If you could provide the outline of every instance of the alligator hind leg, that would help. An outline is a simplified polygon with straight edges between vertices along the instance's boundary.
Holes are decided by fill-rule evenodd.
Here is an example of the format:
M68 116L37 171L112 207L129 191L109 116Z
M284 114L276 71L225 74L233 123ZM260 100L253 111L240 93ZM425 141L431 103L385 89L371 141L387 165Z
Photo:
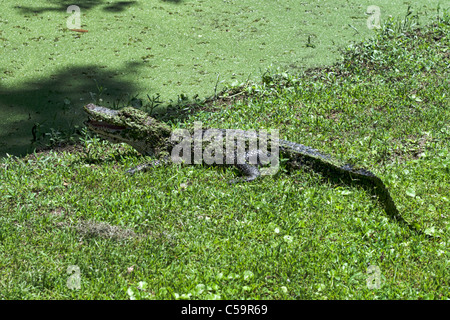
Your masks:
M242 182L249 182L254 180L261 176L261 174L258 168L257 167L250 164L237 164L235 165L238 169L244 176L233 180L229 181L229 184L232 184Z

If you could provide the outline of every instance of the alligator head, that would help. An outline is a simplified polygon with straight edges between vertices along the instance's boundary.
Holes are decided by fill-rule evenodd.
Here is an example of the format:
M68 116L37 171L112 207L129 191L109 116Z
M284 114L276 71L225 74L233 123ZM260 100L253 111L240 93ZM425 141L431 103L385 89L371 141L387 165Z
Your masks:
M151 117L143 111L130 107L119 110L114 110L92 104L89 104L84 107L84 111L89 115L89 120L84 122L90 130L96 133L101 137L113 143L127 143L133 147L142 154L147 155L158 155L162 152L166 151L170 144L171 128L167 125Z

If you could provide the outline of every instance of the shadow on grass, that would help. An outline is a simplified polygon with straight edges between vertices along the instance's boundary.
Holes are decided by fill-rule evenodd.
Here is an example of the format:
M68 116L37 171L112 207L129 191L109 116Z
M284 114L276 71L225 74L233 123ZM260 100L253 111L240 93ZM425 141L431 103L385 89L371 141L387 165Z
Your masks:
M85 104L101 99L100 103L108 107L122 106L129 101L130 95L138 91L132 83L121 80L122 74L134 73L136 66L126 65L123 70L107 70L94 65L88 65L77 67L67 68L51 75L47 78L36 78L27 82L16 88L5 88L0 86L0 116L4 118L5 125L0 131L0 157L8 153L14 155L24 155L33 149L33 140L39 139L52 128L62 132L74 131L75 125L81 125L86 118L82 109Z
M112 3L110 1L100 0L87 0L65 1L61 2L61 1L54 0L48 3L53 4L56 6L40 7L30 7L17 5L13 7L17 9L24 13L42 13L52 11L62 12L66 12L67 8L71 5L77 5L82 10L86 10L93 9L99 6L104 6L103 11L115 13L124 11L129 7L137 4L137 1L120 1Z

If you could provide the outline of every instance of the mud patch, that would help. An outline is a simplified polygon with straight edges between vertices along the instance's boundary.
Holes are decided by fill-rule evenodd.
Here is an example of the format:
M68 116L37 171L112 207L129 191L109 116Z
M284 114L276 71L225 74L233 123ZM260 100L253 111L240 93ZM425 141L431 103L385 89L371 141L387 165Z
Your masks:
M83 236L86 237L97 237L109 239L120 240L127 239L140 237L133 230L122 228L118 226L114 226L107 223L101 222L97 222L89 220L85 221L82 221L74 225L75 230Z

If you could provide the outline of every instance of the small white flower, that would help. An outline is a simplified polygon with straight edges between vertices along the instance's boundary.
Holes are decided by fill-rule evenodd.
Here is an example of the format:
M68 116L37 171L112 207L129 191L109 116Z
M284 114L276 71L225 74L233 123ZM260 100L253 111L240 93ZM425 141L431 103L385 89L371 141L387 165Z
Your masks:
M247 270L243 272L243 278L244 280L248 280L252 278L253 278L254 274L249 270Z
M134 293L131 287L130 286L127 290L127 294L129 295L131 301L132 300L136 300Z

